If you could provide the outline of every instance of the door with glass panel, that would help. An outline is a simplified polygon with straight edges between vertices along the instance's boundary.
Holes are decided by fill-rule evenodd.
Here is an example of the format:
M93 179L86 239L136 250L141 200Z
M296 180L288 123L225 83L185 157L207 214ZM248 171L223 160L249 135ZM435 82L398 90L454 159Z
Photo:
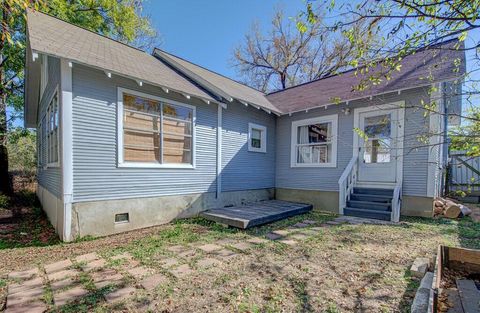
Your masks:
M398 110L377 110L359 114L359 126L360 130L359 139L359 161L358 180L365 182L377 182L394 183L396 180L397 155L398 151L397 147L398 119Z

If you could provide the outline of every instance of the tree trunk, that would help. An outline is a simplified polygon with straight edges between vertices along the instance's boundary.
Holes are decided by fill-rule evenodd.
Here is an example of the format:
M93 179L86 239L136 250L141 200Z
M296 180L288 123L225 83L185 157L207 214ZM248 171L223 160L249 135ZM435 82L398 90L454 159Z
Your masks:
M7 142L7 116L6 112L7 104L7 98L4 73L4 66L0 65L0 125L0 194L12 194L12 188L9 174L8 169L8 153L6 144ZM3 13L1 17L0 25L5 25L8 19L8 11L7 4L4 5ZM3 54L5 45L5 39L1 37L0 42L0 63L1 65L4 58Z

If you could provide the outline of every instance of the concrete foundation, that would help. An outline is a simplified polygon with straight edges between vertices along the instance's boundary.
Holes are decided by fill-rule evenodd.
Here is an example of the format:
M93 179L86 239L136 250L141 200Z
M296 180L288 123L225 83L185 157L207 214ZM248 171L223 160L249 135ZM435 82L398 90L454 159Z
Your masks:
M339 213L339 199L338 192L334 191L326 191L306 190L292 189L276 188L276 199L281 200L312 204L314 210L325 211L335 213Z
M273 188L266 189L226 192L222 192L220 199L216 199L215 193L167 196L150 198L142 198L85 202L73 203L72 210L72 234L73 238L83 237L88 235L97 236L103 236L167 223L177 218L184 218L194 216L200 212L209 209L223 207L229 205L239 205L248 202L273 199L275 193ZM116 223L114 215L128 213L129 221Z
M405 195L402 199L401 215L410 216L429 217L433 217L433 198L428 197L410 196Z
M62 199L59 198L43 187L38 183L36 193L44 211L46 214L50 222L55 229L57 233L61 238L63 233L64 227L64 208Z

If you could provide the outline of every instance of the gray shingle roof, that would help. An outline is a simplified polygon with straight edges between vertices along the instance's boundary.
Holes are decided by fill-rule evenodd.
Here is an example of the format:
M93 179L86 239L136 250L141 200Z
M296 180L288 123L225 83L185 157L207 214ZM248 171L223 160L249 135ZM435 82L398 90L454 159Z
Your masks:
M395 91L424 86L434 83L457 79L465 74L465 54L462 49L456 50L452 47L458 42L453 39L428 50L419 51L414 54L404 57L400 71L395 71L392 75L391 80L385 80L376 86L372 86L360 92L356 86L367 76L356 75L354 69L340 74L324 78L266 95L268 100L284 113L295 112L334 103L342 102ZM369 74L385 72L385 68L379 66L375 69L371 69ZM460 65L456 66L454 60L458 60Z
M184 73L190 73L206 81L207 84L215 86L223 92L233 98L243 102L256 105L273 112L280 113L280 110L270 103L265 96L265 94L255 89L245 85L195 64L174 55L168 53L159 49L155 49L155 54L162 59L176 67Z
M27 10L27 26L30 46L33 51L67 59L79 63L87 65L144 82L168 88L172 90L184 93L207 100L214 101L212 96L150 54L66 22L54 17L35 11Z

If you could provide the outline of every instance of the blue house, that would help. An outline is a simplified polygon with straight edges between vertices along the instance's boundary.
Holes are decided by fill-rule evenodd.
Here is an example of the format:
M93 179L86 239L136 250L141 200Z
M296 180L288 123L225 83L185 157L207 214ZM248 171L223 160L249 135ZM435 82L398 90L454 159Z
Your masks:
M295 201L312 204L315 209L348 215L372 217L398 221L401 215L431 216L432 200L441 193L447 151L444 134L447 125L458 122L453 114L462 108L458 92L465 69L465 55L454 47L456 41L442 43L447 49L423 50L404 58L401 72L395 72L390 80L362 91L353 88L363 78L353 70L273 93L266 94L158 49L149 54L42 13L29 11L27 15L27 39L25 125L38 131L38 196L48 217L65 242L84 235L106 235L166 223L176 218L193 216L204 210L268 199ZM423 103L437 103L427 109Z

